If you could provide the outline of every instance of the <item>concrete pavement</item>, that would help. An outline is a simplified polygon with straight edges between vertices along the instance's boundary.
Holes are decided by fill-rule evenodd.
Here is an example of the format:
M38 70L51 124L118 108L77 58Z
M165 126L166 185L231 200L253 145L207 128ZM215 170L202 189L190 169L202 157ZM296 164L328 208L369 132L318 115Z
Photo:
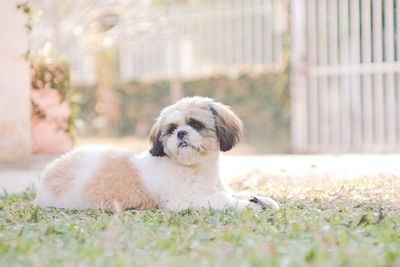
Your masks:
M0 163L0 189L4 188L7 192L11 193L15 193L20 192L24 190L28 187L38 178L40 174L48 163L59 155L33 155L29 160L12 163Z

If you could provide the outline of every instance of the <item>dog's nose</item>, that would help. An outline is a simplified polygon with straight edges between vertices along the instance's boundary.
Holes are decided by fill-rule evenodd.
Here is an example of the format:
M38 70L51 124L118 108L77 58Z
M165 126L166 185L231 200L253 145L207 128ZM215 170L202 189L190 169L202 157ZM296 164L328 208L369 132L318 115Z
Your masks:
M181 131L178 131L177 135L178 139L183 139L188 133L188 132L184 130L179 130Z

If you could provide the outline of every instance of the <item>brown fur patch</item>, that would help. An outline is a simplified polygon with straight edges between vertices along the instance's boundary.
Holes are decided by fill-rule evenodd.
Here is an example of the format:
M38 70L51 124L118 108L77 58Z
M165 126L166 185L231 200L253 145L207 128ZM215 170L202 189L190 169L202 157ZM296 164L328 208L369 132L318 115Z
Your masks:
M216 141L214 137L206 137L203 139L203 143L204 149L199 152L203 155L206 155L214 153L217 153L219 150L219 145Z
M55 196L60 197L72 187L72 182L74 178L75 172L79 167L79 165L82 161L83 156L81 152L77 152L74 156L68 155L54 162L54 163L46 173L46 175L42 178L44 183L51 193Z
M227 151L231 149L235 145L239 142L243 135L243 126L241 121L228 106L222 104L217 102L215 102L211 105L215 112L214 113L216 121L217 134L220 141L221 147L221 151Z
M152 127L150 133L150 140L153 144L154 143L157 141L158 134L160 130L160 122L161 124L160 120L162 119L158 118L156 122Z
M129 159L129 154L125 153L117 152L106 155L100 168L95 173L83 191L84 197L88 199L91 203L95 203L95 206L109 210L119 208L123 210L130 209L153 209L158 207L158 201L149 195L140 179L139 175L133 164Z

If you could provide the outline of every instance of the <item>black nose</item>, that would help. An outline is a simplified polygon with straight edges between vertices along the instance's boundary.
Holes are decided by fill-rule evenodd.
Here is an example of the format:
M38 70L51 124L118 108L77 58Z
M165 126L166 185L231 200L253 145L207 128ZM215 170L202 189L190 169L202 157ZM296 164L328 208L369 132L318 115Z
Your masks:
M188 132L184 130L179 130L181 131L178 131L177 135L178 139L183 139L188 133Z

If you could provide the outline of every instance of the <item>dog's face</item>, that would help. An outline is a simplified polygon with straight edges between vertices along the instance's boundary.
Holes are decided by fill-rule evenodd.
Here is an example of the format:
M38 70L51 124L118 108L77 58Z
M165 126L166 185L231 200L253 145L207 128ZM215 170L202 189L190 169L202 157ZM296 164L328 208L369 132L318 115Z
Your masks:
M178 163L184 165L192 165L200 162L209 156L217 154L220 151L228 151L240 140L242 133L242 124L240 120L228 107L209 98L197 97L187 97L179 101L175 104L167 107L162 110L159 117L156 122L151 131L150 138L152 145L150 152L153 156L167 156Z

